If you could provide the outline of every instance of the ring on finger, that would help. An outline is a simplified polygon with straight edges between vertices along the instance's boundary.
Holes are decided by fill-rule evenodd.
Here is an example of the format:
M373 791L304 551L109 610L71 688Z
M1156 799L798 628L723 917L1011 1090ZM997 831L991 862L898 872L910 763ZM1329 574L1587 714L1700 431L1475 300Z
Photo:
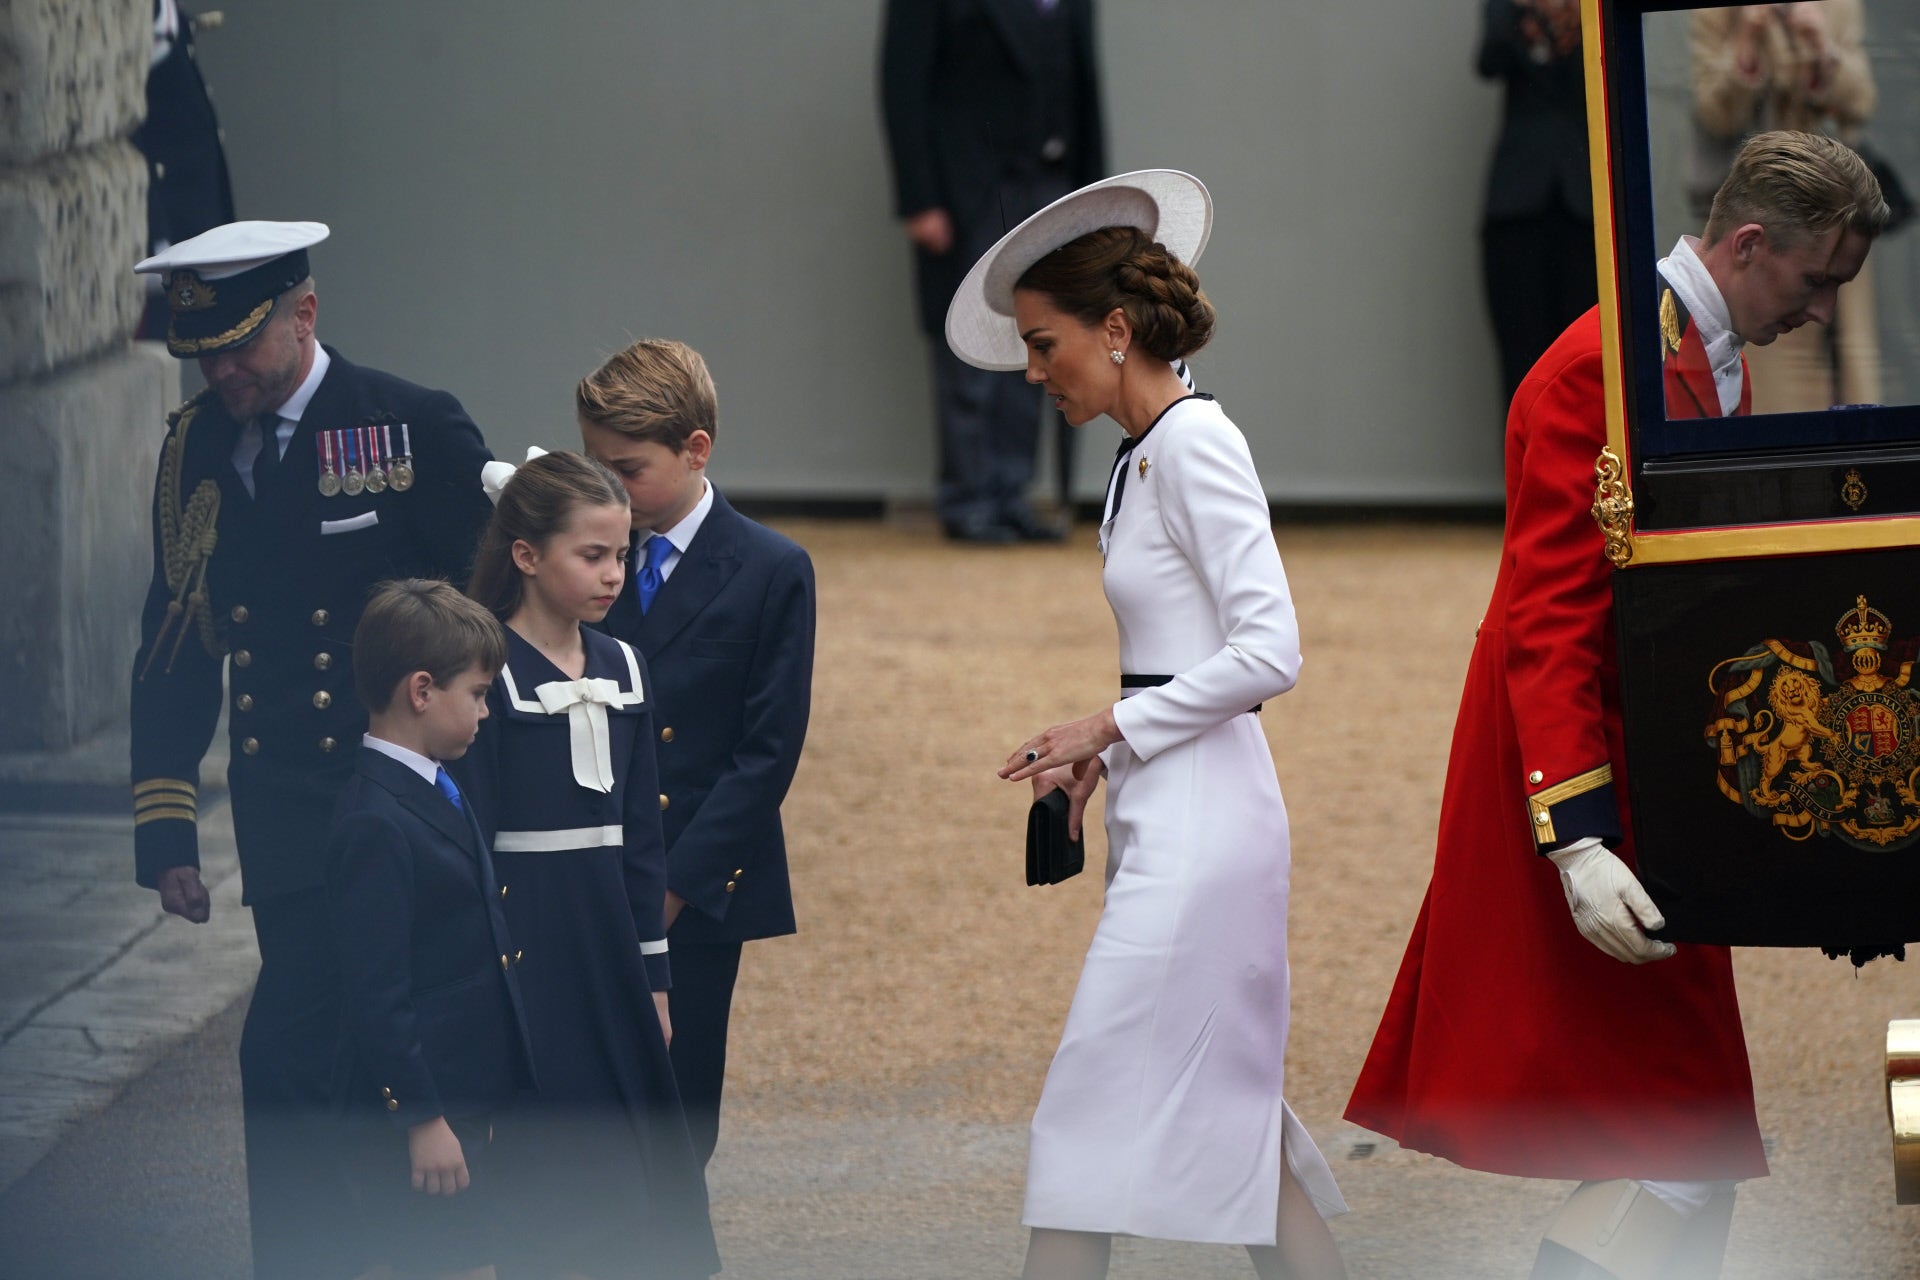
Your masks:
M1040 757L1040 753L1036 750L1028 750L1025 754L1025 760L1029 763L1036 762Z

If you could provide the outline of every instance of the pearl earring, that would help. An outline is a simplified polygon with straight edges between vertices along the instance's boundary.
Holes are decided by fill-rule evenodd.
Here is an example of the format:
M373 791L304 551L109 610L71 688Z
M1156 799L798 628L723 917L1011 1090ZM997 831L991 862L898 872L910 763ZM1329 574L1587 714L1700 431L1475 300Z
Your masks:
M1125 353L1117 349L1110 351L1110 359L1113 364L1118 365L1124 364L1126 357Z

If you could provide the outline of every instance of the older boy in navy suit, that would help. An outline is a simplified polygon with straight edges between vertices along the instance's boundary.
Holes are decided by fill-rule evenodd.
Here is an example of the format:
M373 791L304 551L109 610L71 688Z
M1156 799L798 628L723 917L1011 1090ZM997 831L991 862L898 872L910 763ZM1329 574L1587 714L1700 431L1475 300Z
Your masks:
M487 713L486 692L505 658L505 636L490 612L443 581L416 579L380 584L354 633L354 680L371 719L352 775L338 801L328 843L329 908L342 982L347 1033L335 1071L337 1101L350 1120L349 1170L364 1212L365 1261L420 1275L487 1273L494 1253L484 1196L468 1190L486 1152L490 1114L531 1081L531 1063L506 924L487 846L442 762L463 756Z
M714 386L701 356L680 342L644 339L615 356L577 387L576 406L586 452L619 474L631 500L634 536L628 583L605 620L608 632L641 648L652 674L663 824L668 846L667 918L674 965L671 1056L696 1149L704 1162L716 1146L730 1004L743 941L793 933L795 926L780 808L799 761L809 714L815 614L812 565L801 546L736 513L705 478L717 420Z

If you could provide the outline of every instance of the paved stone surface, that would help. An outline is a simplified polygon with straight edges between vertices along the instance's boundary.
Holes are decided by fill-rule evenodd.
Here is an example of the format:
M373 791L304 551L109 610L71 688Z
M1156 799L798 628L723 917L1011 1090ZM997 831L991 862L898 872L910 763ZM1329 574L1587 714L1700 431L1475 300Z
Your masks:
M199 927L162 913L156 895L131 879L132 818L114 815L11 814L0 825L0 863L7 867L9 891L0 902L0 1189L14 1182L80 1120L101 1108L168 1048L196 1030L246 990L258 965L249 913L240 906L240 884L227 807L218 801L202 818L204 873L214 900L210 922Z

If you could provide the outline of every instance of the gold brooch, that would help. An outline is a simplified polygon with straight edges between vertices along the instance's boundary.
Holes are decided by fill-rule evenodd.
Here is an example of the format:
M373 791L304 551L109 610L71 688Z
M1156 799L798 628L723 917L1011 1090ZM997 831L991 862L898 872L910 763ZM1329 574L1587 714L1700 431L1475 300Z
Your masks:
M1146 479L1150 464L1148 458L1142 457L1139 462L1138 472L1142 480Z

